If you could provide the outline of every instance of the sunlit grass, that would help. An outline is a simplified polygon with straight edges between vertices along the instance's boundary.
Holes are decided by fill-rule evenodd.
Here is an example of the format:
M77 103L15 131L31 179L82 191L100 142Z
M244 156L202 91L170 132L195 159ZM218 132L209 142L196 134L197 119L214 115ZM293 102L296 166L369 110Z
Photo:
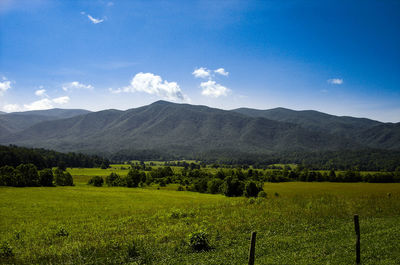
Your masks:
M76 187L30 188L0 187L0 243L7 242L15 256L1 261L25 264L57 264L61 263L78 264L113 264L129 262L152 262L156 264L246 264L250 233L257 230L256 264L350 264L354 262L354 231L352 219L354 213L360 214L362 253L363 264L399 264L400 228L400 184L336 183L265 183L266 200L239 198L228 198L224 196L175 191L177 185L170 185L157 190L156 186L150 188L94 187L78 182ZM208 233L213 250L194 254L187 245L189 233L204 228ZM127 248L134 241L138 249L138 257L129 257ZM61 228L68 232L68 236L56 236Z

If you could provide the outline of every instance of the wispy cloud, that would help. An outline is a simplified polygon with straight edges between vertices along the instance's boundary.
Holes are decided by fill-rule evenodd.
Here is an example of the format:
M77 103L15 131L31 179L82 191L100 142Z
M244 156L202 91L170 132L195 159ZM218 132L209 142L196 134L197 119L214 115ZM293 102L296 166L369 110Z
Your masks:
M11 88L11 81L7 80L7 78L6 77L2 77L2 81L0 83L0 96L2 96L7 90Z
M97 19L88 14L89 15L87 15L90 20L93 24L98 24L104 22L104 19Z
M46 90L44 89L38 89L40 90L36 90L35 93L36 96L47 97Z
M104 18L102 19L98 19L93 17L89 14L85 14L87 13L83 11L79 13L82 15L87 15L88 19L94 24L98 24L104 22L105 19Z
M61 96L63 97L54 98L52 101L57 104L66 104L70 101L70 97L66 96Z
M210 81L200 83L200 87L202 88L202 95L216 98L222 96L226 96L229 91L229 89L228 88L221 85L212 80L208 80Z
M343 79L335 78L331 78L333 79L329 79L326 81L330 84L339 85L343 84Z
M152 73L144 73L140 72L133 77L129 86L115 90L109 89L111 93L117 93L126 92L124 93L142 92L153 95L156 95L162 98L175 101L182 101L187 100L187 97L183 94L181 89L176 82L169 82L163 79L159 76Z
M192 76L193 75L197 78L208 78L212 75L210 75L210 70L207 69L203 67L199 67L201 68L196 69L192 72Z
M228 76L229 74L229 72L226 72L224 68L220 68L213 71L216 73L224 76Z
M62 86L62 88L64 91L68 91L74 89L87 89L91 90L95 88L91 85L90 84L88 85L83 84L77 81L72 81L74 82L67 83Z
M7 112L13 112L22 111L21 107L17 104L5 104L7 105L3 106L3 110Z

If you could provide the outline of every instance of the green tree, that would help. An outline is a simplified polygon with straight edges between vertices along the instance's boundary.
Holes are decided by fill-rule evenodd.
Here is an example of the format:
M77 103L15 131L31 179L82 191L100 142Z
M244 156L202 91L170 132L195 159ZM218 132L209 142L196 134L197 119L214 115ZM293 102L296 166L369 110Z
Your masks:
M39 172L39 181L41 186L53 186L53 182L54 178L53 173L51 169L50 169L47 168L40 171Z
M20 176L20 181L18 186L31 186L29 187L35 186L39 186L39 177L37 169L35 165L31 164L21 164L15 169L19 172Z
M130 169L127 175L126 180L127 187L138 187L138 185L142 180L142 175L140 171L136 169Z

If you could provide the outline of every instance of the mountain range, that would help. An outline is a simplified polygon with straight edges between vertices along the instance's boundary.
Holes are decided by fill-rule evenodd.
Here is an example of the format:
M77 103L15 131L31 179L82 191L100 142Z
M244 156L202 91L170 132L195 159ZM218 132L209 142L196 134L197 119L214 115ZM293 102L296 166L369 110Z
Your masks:
M156 152L182 158L197 157L201 155L232 157L249 154L258 155L295 151L300 152L353 150L371 148L389 150L400 150L400 123L385 123L364 118L342 117L327 114L316 111L297 111L281 108L262 110L243 108L231 110L224 110L202 106L158 101L149 105L124 111L111 109L95 112L83 110L70 110L56 109L4 114L0 114L0 144L13 144L22 146L46 148L64 152L69 151L102 154L146 152Z

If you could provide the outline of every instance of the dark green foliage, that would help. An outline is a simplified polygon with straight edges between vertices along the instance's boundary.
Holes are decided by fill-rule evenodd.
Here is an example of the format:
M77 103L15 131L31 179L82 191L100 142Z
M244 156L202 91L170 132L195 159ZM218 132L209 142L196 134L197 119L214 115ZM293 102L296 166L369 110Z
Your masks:
M215 194L220 192L222 183L223 183L223 180L219 178L213 178L213 179L207 182L207 193Z
M74 153L61 153L54 151L42 149L35 149L13 146L4 146L0 145L0 167L7 165L11 166L16 167L21 164L33 164L39 169L49 168L58 166L65 170L67 166L68 167L88 167L90 168L100 166L103 162L105 165L109 165L109 161L98 156L92 156Z
M93 176L88 182L89 185L92 185L96 187L100 187L103 186L104 181L102 177L98 176Z
M57 186L73 186L73 179L70 173L68 172L66 172L59 168L57 168L54 172L54 181Z
M261 198L266 198L267 197L267 193L264 191L262 190L258 193L258 197Z
M12 257L14 256L13 249L7 241L6 241L2 242L2 243L0 247L0 257L2 257L7 258Z
M229 197L242 196L243 194L244 186L243 182L238 180L236 177L235 177L230 176L226 177L221 187L221 190L224 195Z
M15 186L16 176L17 172L15 170L12 166L4 166L0 168L0 186Z
M50 187L53 186L54 177L53 174L52 170L47 168L48 169L44 169L40 171L39 172L39 181L41 186L46 186Z
M244 194L247 197L257 197L259 193L259 192L263 191L262 184L263 183L259 184L253 181L249 181L245 183Z
M23 187L28 186L32 187L33 186L39 186L40 184L38 172L36 167L32 164L20 164L16 169L18 173L17 174L19 181L17 181L16 186Z
M56 233L56 236L61 237L67 237L69 236L69 232L63 227L59 227Z
M136 169L130 169L126 177L126 183L127 187L138 187L139 183L146 180L146 176L145 173L140 171Z
M105 181L108 186L126 186L126 180L122 178L116 173L112 172L111 174L106 177Z
M189 245L193 251L199 252L200 251L207 251L211 249L211 247L208 239L208 235L205 231L201 230L193 232L189 235Z

